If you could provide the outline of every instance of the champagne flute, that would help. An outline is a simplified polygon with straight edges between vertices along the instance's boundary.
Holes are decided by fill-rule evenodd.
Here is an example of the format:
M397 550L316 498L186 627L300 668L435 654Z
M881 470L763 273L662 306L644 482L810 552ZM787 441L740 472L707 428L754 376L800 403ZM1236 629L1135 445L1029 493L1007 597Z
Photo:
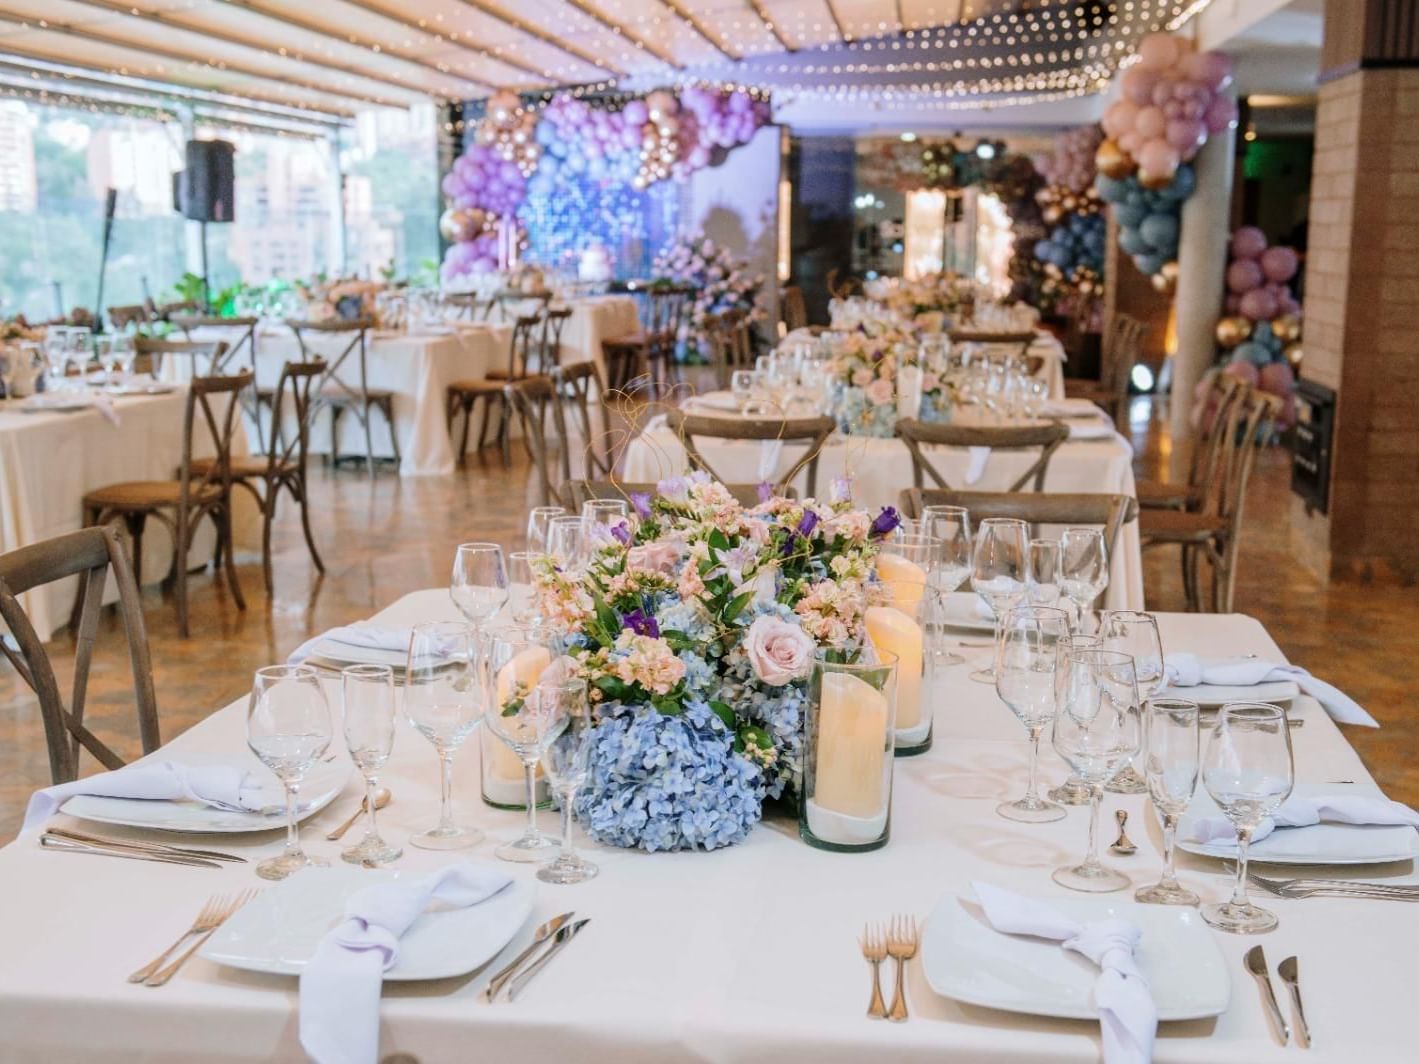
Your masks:
M1107 587L1109 580L1109 561L1102 531L1089 528L1068 528L1060 535L1059 584L1061 590L1076 607L1076 629L1082 632L1086 630L1086 615L1092 604Z
M1193 797L1199 774L1199 706L1186 699L1154 699L1146 701L1143 715L1144 731L1142 758L1149 795L1163 826L1164 869L1158 883L1135 892L1135 901L1146 903L1196 906L1199 901L1198 895L1180 885L1175 873L1175 836L1177 824Z
M987 518L981 522L974 546L972 569L972 588L990 609L995 620L994 639L998 642L1001 621L1006 611L1019 603L1026 591L1025 576L1027 528L1023 521L1004 518ZM995 683L994 671L991 667L971 673L971 678L979 682Z
M402 850L382 839L378 831L376 816L378 775L390 756L395 733L395 696L392 667L386 665L361 664L346 667L341 674L344 737L352 760L365 779L367 823L363 840L340 853L343 860L356 865L386 864L402 856Z
M572 884L595 877L600 869L576 853L573 836L573 814L576 793L588 777L595 740L595 730L587 696L587 685L583 679L563 683L538 685L542 697L553 697L563 702L565 723L542 753L541 762L544 772L561 801L561 851L555 859L538 869L537 878L549 883Z
M1146 700L1158 694L1166 685L1163 649L1156 619L1152 614L1134 611L1107 611L1101 616L1100 631L1104 648L1133 655L1141 699ZM1131 762L1108 783L1106 791L1122 794L1141 794L1149 790L1145 780Z
M1202 907L1203 920L1222 931L1241 934L1260 933L1274 929L1279 922L1275 914L1251 904L1248 895L1247 874L1250 842L1256 829L1290 796L1294 782L1294 766L1289 727L1285 712L1278 706L1259 703L1233 703L1222 706L1211 735L1202 768L1203 785L1236 829L1238 850L1237 873L1233 893L1227 902Z
M472 626L463 622L427 622L414 626L409 647L404 694L405 713L412 725L434 746L440 761L440 816L437 826L411 838L410 843L421 848L442 850L469 847L484 837L480 830L455 823L452 810L452 756L483 719L486 698L479 679L477 646L478 636Z
M259 878L280 880L308 866L326 866L326 861L310 857L301 850L296 812L300 784L328 747L333 736L328 704L314 668L300 665L276 665L256 670L247 713L247 745L272 772L284 787L287 830L285 848L280 855L260 862L255 870Z
M1104 650L1071 650L1059 666L1056 690L1058 699L1053 731L1053 744L1057 752L1092 789L1088 852L1081 865L1058 868L1053 875L1055 882L1070 889L1088 892L1112 892L1129 886L1129 878L1118 871L1104 867L1098 859L1098 824L1103 785L1141 746L1141 724L1137 686L1131 656Z
M553 518L564 516L567 511L561 506L538 506L531 509L528 517L526 539L528 550L535 552L546 552L548 546L547 537L549 525Z
M518 551L508 554L509 608L513 622L521 625L534 624L539 620L538 604L534 581L533 561L543 555L530 551Z
M1045 823L1065 818L1066 811L1063 807L1040 798L1037 789L1039 738L1057 710L1055 689L1059 642L1069 635L1069 618L1063 610L1040 606L1018 606L1007 611L1001 626L995 662L996 693L1027 729L1031 745L1027 793L1022 799L999 804L996 812L1006 819L1028 823Z
M1057 541L1036 538L1029 541L1027 549L1027 598L1032 604L1042 606L1054 606L1060 598L1059 577L1059 545Z
M972 537L969 513L966 508L952 505L930 505L922 508L921 533L937 542L936 563L929 573L929 584L940 591L942 596L955 592L971 576L972 558ZM961 664L965 659L959 654L942 650L936 660L937 666L946 667Z
M1062 805L1079 806L1087 805L1091 802L1092 790L1072 769L1063 784L1047 792L1049 799ZM1059 642L1060 659L1070 650L1103 649L1102 637L1074 632Z

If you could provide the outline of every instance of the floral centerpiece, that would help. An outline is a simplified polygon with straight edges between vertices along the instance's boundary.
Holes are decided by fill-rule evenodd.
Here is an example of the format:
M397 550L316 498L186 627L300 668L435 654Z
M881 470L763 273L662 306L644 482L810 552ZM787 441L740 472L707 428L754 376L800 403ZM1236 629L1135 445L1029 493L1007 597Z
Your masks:
M915 279L895 278L881 279L865 282L863 289L867 300L880 306L883 317L923 333L939 333L948 328L953 321L965 315L976 299L976 286L972 280L952 273L929 274Z
M607 844L648 850L711 849L739 842L761 818L764 800L792 795L801 783L806 682L819 647L850 653L864 645L862 620L877 542L899 524L890 507L875 517L844 502L793 501L767 496L753 509L740 505L725 487L701 473L660 482L656 494L633 494L635 517L603 533L584 572L564 573L545 557L534 566L540 615L566 641L562 670L587 680L596 724L589 779L576 799L576 812L592 837Z
M921 403L917 416L925 420L944 420L950 403L949 387L936 366L921 357L921 334L909 327L885 325L878 321L841 333L827 334L831 352L830 374L834 384L833 411L841 431L851 435L892 437L898 417L902 371L920 374Z
M709 360L708 323L710 316L736 310L745 312L751 322L763 318L763 310L757 304L758 294L764 283L763 275L750 273L746 263L736 261L730 252L702 234L678 239L657 256L652 267L656 282L690 287L694 294L680 327L677 348L681 361L704 362Z

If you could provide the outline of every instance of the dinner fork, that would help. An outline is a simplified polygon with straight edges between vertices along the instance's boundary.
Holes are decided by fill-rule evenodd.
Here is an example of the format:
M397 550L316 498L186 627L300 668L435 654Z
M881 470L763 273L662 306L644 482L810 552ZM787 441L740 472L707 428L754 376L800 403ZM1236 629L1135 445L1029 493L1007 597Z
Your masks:
M190 936L211 930L220 925L222 912L228 903L222 895L215 895L209 898L190 927L170 946L148 964L130 974L126 980L131 983L142 983L154 974L163 964Z
M904 982L905 963L914 957L918 948L919 939L915 917L897 916L893 920L889 931L887 949L896 962L896 978L893 1004L888 1013L888 1019L895 1022L902 1022L908 1019Z
M144 986L157 987L165 985L182 965L189 959L229 917L260 892L255 889L249 889L241 892L229 900L224 899L216 914L206 922L211 926L206 926L199 930L190 930L188 934L197 936L194 942L172 962L165 967L156 970L142 981ZM169 954L178 947L176 943Z
M1342 880L1302 879L1281 880L1264 877L1248 870L1248 880L1269 893L1282 898L1297 899L1315 896L1364 898L1376 900L1403 900L1419 902L1419 885L1387 884Z
M887 956L887 945L884 933L869 923L865 926L863 934L859 941L862 952L866 960L871 964L873 972L873 983L871 1000L867 1014L869 1018L879 1019L886 1017L886 1009L880 986L880 965Z

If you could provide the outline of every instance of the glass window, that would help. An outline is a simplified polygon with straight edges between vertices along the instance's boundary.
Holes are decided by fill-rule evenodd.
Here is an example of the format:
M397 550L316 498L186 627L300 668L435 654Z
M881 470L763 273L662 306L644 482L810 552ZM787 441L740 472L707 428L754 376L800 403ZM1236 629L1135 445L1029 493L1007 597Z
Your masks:
M343 161L348 272L361 277L435 281L439 255L438 218L441 207L437 166L436 109L431 103L403 110L385 109L362 112L345 138Z

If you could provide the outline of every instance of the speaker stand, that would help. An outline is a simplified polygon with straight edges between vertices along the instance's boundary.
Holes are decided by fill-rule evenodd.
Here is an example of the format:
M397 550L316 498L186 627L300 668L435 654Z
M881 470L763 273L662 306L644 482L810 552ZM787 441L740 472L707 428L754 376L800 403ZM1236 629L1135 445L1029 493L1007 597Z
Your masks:
M207 232L207 221L200 221L200 234L201 250L203 309L205 314L211 313Z

